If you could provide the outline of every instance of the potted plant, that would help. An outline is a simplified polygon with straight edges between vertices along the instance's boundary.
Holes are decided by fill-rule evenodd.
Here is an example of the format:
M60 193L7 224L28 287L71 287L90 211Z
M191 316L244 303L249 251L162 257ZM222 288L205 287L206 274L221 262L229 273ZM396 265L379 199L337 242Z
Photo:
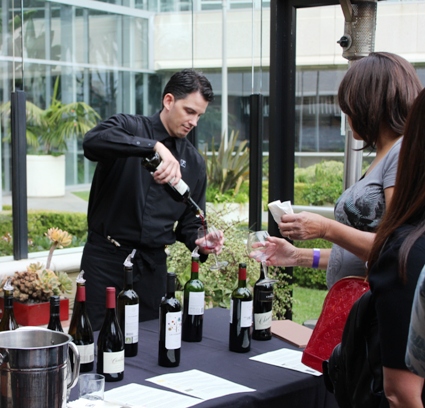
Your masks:
M202 153L206 162L208 186L207 193L207 209L212 207L218 211L224 211L226 214L225 218L229 220L233 219L248 220L248 208L247 204L249 200L248 186L249 172L249 150L247 146L247 140L238 141L238 132L232 131L226 147L223 137L218 150L215 150L213 139L211 153L209 156L206 151Z
M45 267L39 262L29 264L26 270L21 272L17 271L14 275L5 277L1 285L2 289L7 280L10 279L10 283L14 288L14 311L16 320L19 325L28 325L33 326L47 324L49 320L50 312L49 300L52 295L60 295L72 292L72 281L66 273L61 271L55 271L51 269L51 262L54 250L58 248L69 246L72 240L72 236L65 231L55 228L50 228L46 234L51 243ZM69 298L61 298L61 310L60 314L61 320L67 320L69 317ZM0 307L3 308L3 298L0 298Z
M73 102L65 104L58 99L59 85L59 76L55 82L51 104L44 110L29 101L26 102L26 111L27 127L26 136L28 148L27 163L27 193L29 197L48 197L63 196L65 192L65 153L67 149L67 144L69 140L82 138L86 132L95 126L100 116L92 107L83 102ZM10 116L10 101L0 107L0 114Z

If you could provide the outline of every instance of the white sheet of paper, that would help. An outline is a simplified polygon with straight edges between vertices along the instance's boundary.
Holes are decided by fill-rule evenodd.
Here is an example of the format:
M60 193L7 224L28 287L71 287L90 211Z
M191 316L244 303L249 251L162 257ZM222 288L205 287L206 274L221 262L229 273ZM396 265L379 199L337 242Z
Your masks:
M181 373L166 374L154 377L146 380L159 385L205 400L207 400L231 394L245 392L254 392L255 390L210 374L197 370L189 370Z
M106 401L102 401L83 399L79 399L74 401L70 402L67 403L67 408L124 408L122 407L129 408L144 408L144 407L140 405L136 406L126 406L121 404L111 403Z
M120 387L105 392L104 397L106 401L115 401L121 403L120 407L139 408L168 408L171 400L173 408L183 408L190 407L202 402L202 400L179 394L133 383Z
M279 200L278 200L268 203L268 207L276 223L279 223L282 215L287 214L292 214L294 213L292 208L291 201L286 201L282 202Z
M258 355L259 356L250 357L251 360L253 360L281 367L297 371L316 376L322 375L323 374L305 365L301 361L302 351L293 350L291 349L284 348L277 350Z

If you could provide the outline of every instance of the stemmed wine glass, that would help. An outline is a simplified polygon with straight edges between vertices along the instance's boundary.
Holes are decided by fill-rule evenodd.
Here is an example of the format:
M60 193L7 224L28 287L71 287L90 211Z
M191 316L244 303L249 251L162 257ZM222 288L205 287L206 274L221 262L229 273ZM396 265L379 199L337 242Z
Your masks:
M258 282L257 281L257 285L263 285L267 283L274 283L277 281L268 276L268 271L266 263L267 258L265 253L266 249L265 243L266 239L270 234L266 231L255 231L248 234L247 246L248 254L257 261L261 262L263 269L265 278Z
M209 226L208 228L204 227L198 227L198 239L202 240L200 246L207 249L213 249L220 238L219 230L213 226ZM215 260L215 264L210 266L210 270L218 270L224 268L228 265L228 261L218 261L217 254L213 253L214 258Z

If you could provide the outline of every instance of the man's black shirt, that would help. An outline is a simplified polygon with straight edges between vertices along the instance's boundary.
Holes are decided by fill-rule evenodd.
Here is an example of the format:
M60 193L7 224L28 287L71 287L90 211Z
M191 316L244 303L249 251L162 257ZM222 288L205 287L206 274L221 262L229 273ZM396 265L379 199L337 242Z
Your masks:
M156 183L151 175L141 164L140 158L152 152L156 141L163 141L180 163L182 177L190 189L193 200L205 211L206 174L205 161L195 147L185 138L170 137L162 123L158 113L150 117L138 115L118 114L98 125L86 134L83 144L85 158L98 162L92 183L88 211L88 229L103 237L110 237L119 243L124 242L128 245L139 248L143 247L158 248L174 243L176 239L184 243L190 250L194 250L197 231L202 222L187 207L184 203L177 202L165 191L164 186Z

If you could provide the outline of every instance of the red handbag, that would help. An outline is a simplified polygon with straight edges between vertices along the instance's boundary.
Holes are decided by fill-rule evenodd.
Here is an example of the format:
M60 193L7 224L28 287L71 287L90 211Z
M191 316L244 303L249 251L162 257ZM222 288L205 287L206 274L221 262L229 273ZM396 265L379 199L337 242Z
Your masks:
M364 277L351 276L340 279L332 286L325 298L322 310L318 320L301 358L302 363L322 373L322 361L328 360L335 346L341 342L343 330L349 313L356 300L363 294L369 290L369 284Z

